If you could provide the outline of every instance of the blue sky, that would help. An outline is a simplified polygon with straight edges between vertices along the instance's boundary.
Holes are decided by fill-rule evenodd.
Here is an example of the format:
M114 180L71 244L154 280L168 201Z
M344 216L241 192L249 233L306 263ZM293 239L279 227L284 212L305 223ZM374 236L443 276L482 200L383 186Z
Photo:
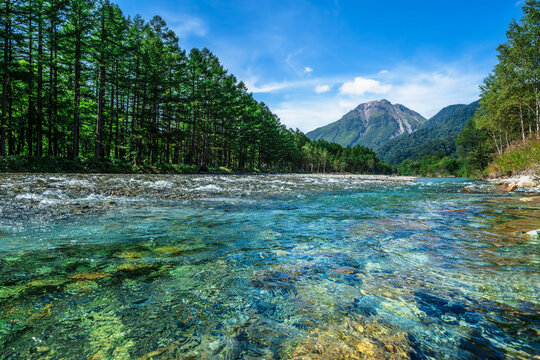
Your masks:
M207 47L218 56L225 68L244 81L257 100L266 102L286 126L307 131L334 121L360 103L384 98L394 103L400 103L429 118L443 107L451 104L472 102L479 97L478 86L497 62L495 47L505 41L505 33L511 20L520 18L522 1L502 0L434 0L428 1L404 0L316 0L310 1L292 0L116 0L126 15L140 14L146 19L159 14L180 37L181 46L186 49Z

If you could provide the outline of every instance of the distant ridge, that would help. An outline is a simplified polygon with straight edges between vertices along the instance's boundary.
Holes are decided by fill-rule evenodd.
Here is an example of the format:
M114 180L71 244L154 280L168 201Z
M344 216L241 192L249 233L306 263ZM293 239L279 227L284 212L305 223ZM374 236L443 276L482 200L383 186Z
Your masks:
M420 125L414 133L401 135L389 141L382 146L376 149L376 153L385 161L391 164L398 164L407 159L418 161L422 159L425 155L436 155L441 153L447 156L457 156L456 143L457 138L467 122L474 114L480 103L476 101L468 105L461 104L448 106L444 108L426 122Z
M401 135L413 133L426 119L417 113L400 104L391 104L388 100L382 99L361 104L343 116L340 120L314 130L306 134L310 139L315 140L321 139L337 143L343 146L349 146L360 145L372 148L376 148Z

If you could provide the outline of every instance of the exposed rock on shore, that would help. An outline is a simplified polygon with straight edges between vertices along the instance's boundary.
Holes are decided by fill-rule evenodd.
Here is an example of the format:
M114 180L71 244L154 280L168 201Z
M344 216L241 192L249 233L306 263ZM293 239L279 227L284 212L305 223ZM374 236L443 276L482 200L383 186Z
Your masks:
M532 175L523 175L519 176L514 176L506 178L490 178L486 179L488 182L496 184L500 186L504 191L509 192L514 191L519 189L523 189L533 191L540 191L540 178L536 176Z

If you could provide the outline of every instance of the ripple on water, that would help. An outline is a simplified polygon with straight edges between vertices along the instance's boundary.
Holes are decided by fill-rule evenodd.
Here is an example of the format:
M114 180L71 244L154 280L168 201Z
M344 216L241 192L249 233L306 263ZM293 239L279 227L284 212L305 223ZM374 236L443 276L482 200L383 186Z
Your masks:
M525 202L508 195L491 192L492 187L466 179L392 179L378 176L286 175L227 176L189 175L87 175L1 174L0 179L0 351L0 358L284 358L307 359L507 358L528 359L539 353L538 320L540 287L538 241L521 235L528 229L538 226L539 209L534 202ZM474 189L474 193L460 193L465 186Z

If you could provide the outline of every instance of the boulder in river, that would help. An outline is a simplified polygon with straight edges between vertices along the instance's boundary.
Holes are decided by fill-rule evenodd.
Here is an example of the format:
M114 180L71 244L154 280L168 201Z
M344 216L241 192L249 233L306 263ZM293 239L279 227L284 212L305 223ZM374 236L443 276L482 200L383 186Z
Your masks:
M533 230L526 233L525 236L532 240L533 239L538 239L540 236L540 229L536 229L538 230Z
M523 187L530 188L534 187L536 186L534 181L529 177L521 177L516 183L516 185L520 188L525 188Z

